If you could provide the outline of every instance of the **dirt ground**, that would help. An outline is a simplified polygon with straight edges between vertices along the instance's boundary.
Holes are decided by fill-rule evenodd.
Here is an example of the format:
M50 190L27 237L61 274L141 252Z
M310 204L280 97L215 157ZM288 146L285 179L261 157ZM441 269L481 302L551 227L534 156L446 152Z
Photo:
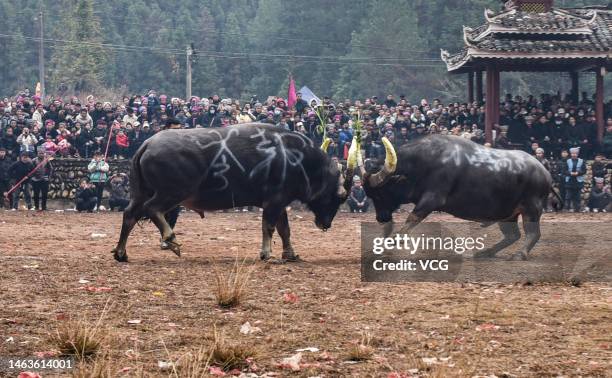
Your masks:
M68 319L83 319L94 324L106 306L108 313L102 318L106 330L105 353L116 376L168 376L171 372L160 370L159 362L174 362L187 353L210 343L214 326L229 342L247 346L257 352L243 372L271 376L382 376L386 377L455 376L541 377L546 376L611 376L612 287L605 283L584 282L577 287L567 283L525 285L521 284L431 283L364 283L360 282L359 222L373 219L373 214L339 214L327 234L316 229L309 213L291 212L292 241L303 262L286 264L266 264L258 261L261 228L259 213L213 213L202 219L194 213L183 214L178 221L178 239L183 245L181 258L159 248L159 236L152 223L135 228L128 245L129 264L117 264L110 253L116 242L121 220L119 213L97 214L12 212L0 212L0 356L35 356L55 349L50 337ZM237 307L227 310L218 307L214 298L215 272L229 272L237 257L255 266L247 285L248 295ZM609 214L545 214L545 220L611 222ZM351 352L363 338L371 351L363 361L351 361ZM296 372L281 360L296 355L298 348L317 348L302 353ZM275 236L273 255L280 257L280 240ZM250 335L239 332L246 321L252 326ZM432 220L449 218L438 214Z

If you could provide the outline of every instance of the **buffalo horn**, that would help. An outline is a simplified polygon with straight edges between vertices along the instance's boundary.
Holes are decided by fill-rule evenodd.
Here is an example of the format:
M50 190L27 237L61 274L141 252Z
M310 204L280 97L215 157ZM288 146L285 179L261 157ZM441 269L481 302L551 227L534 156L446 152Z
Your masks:
M369 176L368 178L369 184L373 187L377 187L381 185L387 178L395 172L397 165L397 156L391 142L384 136L381 140L385 148L386 152L386 156L384 165L382 169L378 172Z

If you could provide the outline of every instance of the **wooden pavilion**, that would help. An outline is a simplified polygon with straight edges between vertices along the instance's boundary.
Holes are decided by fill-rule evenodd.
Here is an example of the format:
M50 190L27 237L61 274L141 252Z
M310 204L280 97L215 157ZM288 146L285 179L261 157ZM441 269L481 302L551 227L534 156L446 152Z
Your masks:
M555 8L552 0L513 0L505 2L503 9L498 13L485 9L486 24L475 28L464 27L463 32L464 46L460 52L451 54L442 49L441 56L447 66L448 72L453 74L468 73L468 93L469 101L483 102L483 73L486 73L486 92L485 136L487 141L491 143L493 126L499 122L500 92L500 73L513 71L526 72L568 72L572 82L572 96L577 103L579 94L579 72L592 72L596 78L596 97L597 139L602 142L604 127L604 76L612 67L612 6L595 6L579 8Z

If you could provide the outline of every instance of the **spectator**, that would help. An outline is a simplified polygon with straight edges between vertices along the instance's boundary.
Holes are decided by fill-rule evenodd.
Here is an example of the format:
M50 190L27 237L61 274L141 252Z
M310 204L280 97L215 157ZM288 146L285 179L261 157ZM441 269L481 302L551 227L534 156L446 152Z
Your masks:
M29 153L24 151L20 155L20 159L12 164L9 169L9 176L14 186L18 184L17 183L26 177L32 170L34 166L30 158ZM21 182L12 194L13 198L12 204L13 210L17 210L21 193L23 193L26 204L29 210L33 209L31 201L30 181L29 177Z
M29 128L25 127L17 138L17 142L20 146L20 153L24 152L28 153L31 158L34 154L35 148L38 141L34 135L30 134Z
M123 160L125 156L128 156L129 148L129 142L128 137L125 133L125 129L121 128L120 131L119 129L115 138L116 150L116 154L120 156L118 157Z
M353 185L348 199L348 203L351 213L357 212L362 213L367 212L369 204L366 195L365 191L362 186L361 180L359 176L355 175L353 179Z
M76 190L75 197L76 210L79 212L86 211L90 213L95 209L98 200L95 191L94 185L89 183L85 178L80 181L79 188Z
M609 206L612 201L612 196L609 186L604 187L604 180L601 176L594 179L595 183L592 189L589 198L587 209L594 212L606 212Z
M50 178L53 174L53 165L46 153L44 147L39 147L37 155L33 162L34 166L38 167L34 172L31 179L33 192L35 210L47 211L47 200L49 189L49 184Z
M0 195L2 195L2 198L0 198L0 207L5 207L5 194L10 188L10 177L9 170L12 163L9 157L7 157L7 152L4 147L0 147ZM10 207L12 200L8 198L9 202L8 206Z
M608 118L607 121L606 132L603 139L602 146L602 150L605 156L609 158L612 158L612 118Z
M102 154L100 151L96 151L92 160L88 166L90 184L95 188L94 190L96 197L96 205L94 210L102 210L101 205L102 197L104 188L107 178L107 174L109 170L109 165L105 162Z
M549 162L545 157L544 149L540 148L536 148L536 159L545 167L547 171L551 171L550 163ZM546 211L548 210L548 199L546 198L547 199L543 199L542 204L543 210Z
M578 147L570 148L570 159L568 159L564 170L565 185L566 189L565 206L569 211L580 211L581 207L581 200L580 196L584 181L584 176L586 172L586 168L584 162L584 160L578 157L580 149Z
M109 208L112 212L116 207L120 211L122 211L128 206L129 202L129 185L128 176L124 173L120 173L111 177L110 182L110 189Z
M604 161L604 156L601 154L597 154L595 157L594 161L591 166L592 171L593 183L594 185L596 177L597 178L605 178L607 171L607 166L605 162Z

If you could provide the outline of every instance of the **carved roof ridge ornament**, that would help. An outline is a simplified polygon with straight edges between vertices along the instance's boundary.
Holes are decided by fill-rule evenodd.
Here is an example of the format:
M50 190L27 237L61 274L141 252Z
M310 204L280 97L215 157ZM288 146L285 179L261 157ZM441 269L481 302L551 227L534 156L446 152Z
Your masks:
M462 26L463 30L463 35L464 43L469 47L474 47L474 45L469 35L472 31L473 33L473 29L467 26L464 25Z
M559 8L552 8L552 12L557 15L567 16L585 21L587 23L584 25L591 25L596 22L597 16L597 10L591 9L587 10L584 15L577 13L572 13L569 9Z
M517 12L517 8L507 9L500 12L496 14L495 13L494 11L487 8L486 10L485 8L485 18L488 23L497 23L501 22L498 19L504 16L511 15L509 14L514 14Z
M449 50L441 49L440 50L440 56L442 61L447 62L448 59L450 55L451 54L447 51Z

